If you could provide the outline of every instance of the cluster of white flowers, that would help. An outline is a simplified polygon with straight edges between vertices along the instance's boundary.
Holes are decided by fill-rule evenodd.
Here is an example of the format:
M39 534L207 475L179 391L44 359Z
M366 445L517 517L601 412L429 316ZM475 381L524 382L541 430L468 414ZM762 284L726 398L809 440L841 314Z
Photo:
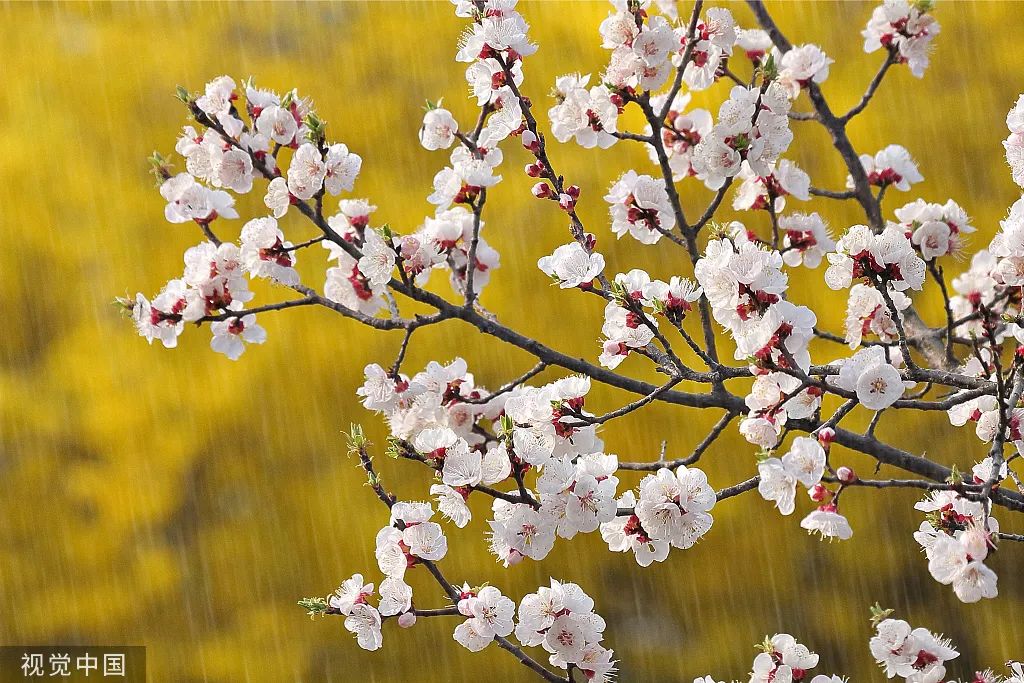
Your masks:
M804 517L800 525L810 533L818 533L822 539L848 540L854 533L848 521L838 510L838 496L821 483L827 464L826 454L834 436L832 429L826 427L819 432L818 437L798 437L793 441L790 451L780 458L768 456L758 464L759 477L758 489L764 499L774 502L783 515L790 515L795 510L795 495L797 482L805 487L811 500L821 504ZM849 468L841 467L837 472L840 482L848 483L856 477Z
M826 539L850 539L854 530L839 509L839 497L859 480L849 467L831 467L830 443L850 437L835 426L849 406L827 421L821 413L826 392L875 411L912 404L901 399L913 380L931 379L900 350L917 340L900 339L911 290L922 290L927 271L941 278L937 258L960 255L974 226L957 202L911 201L883 226L853 225L837 242L819 213L784 213L789 198L807 202L813 193L809 176L783 154L791 147L790 110L801 91L827 80L833 60L816 44L799 45L782 52L763 29L739 30L729 10L712 8L681 23L672 2L655 2L663 15L649 14L650 0L615 0L599 31L610 60L598 79L576 73L558 77L549 116L554 139L604 149L622 139L642 142L667 179L626 170L606 193L612 232L650 246L680 230L692 255L698 230L712 233L690 279L678 276L659 281L640 268L605 277L606 261L574 212L581 189L554 173L523 94L523 60L536 50L514 0L453 0L456 15L470 20L457 51L480 122L467 131L441 103L428 105L417 137L426 150L446 150L449 163L432 178L432 214L407 235L370 221L377 208L367 199L340 197L334 215L324 211L324 199L353 191L363 160L343 143L330 143L311 103L293 90L282 95L243 84L221 75L196 98L182 94L197 124L184 127L175 147L187 170L174 176L160 157L154 157L168 222L198 224L208 239L185 253L185 269L151 301L138 294L131 308L139 334L173 348L186 323L211 323L211 348L233 359L267 338L250 307L249 279L262 278L306 294L308 299L261 307L260 311L322 301L301 285L295 253L320 241L329 254L323 296L353 318L393 310L392 326L402 326L390 288L419 300L434 270L448 270L452 289L466 297L460 314L438 303L438 318L488 316L472 304L501 260L481 235L487 191L501 181L502 141L517 136L534 159L525 169L537 198L551 199L570 215L574 241L537 260L538 268L564 289L594 290L606 300L599 363L613 370L633 351L648 356L677 382L696 379L712 383L711 399L723 395L725 381L752 378L738 432L758 449L757 478L716 494L705 473L688 459L622 467L649 471L634 488L621 487L619 457L606 452L599 426L655 397L597 419L585 406L592 378L572 375L536 387L525 383L548 363L494 393L477 385L464 360L431 364L411 377L400 372L405 345L392 371L371 363L357 392L363 405L388 420L388 454L421 462L433 471L429 502L398 502L380 488L365 453L359 452L376 493L390 506L390 519L375 537L379 601L371 606L374 586L357 573L313 607L339 616L364 650L382 647L381 622L393 616L405 628L418 619L406 572L424 563L437 579L449 546L442 524L465 528L471 520L470 494L491 496L488 549L505 566L548 557L556 541L599 531L611 552L630 553L641 567L666 560L671 548L689 549L711 530L717 500L755 487L785 516L795 512L798 483L815 505L799 526ZM613 652L602 645L605 623L579 585L554 581L516 604L493 586L454 588L439 577L455 605L420 615L463 615L453 639L474 653L514 634L525 647L543 646L551 665L602 683L614 674ZM1011 473L1006 461L989 457L974 467L970 483L953 476L914 507L928 515L913 537L925 550L931 575L966 603L997 596L997 575L986 565L1001 536L990 503L973 492L997 489ZM1024 327L1016 317L1024 274L1024 204L1023 197L1012 206L996 237L951 284L949 345L984 338L957 375L1002 386L999 343L1011 339L1024 346ZM898 620L883 619L870 649L890 678L899 675L911 683L939 683L956 651L942 638ZM816 268L827 257L826 285L847 294L844 337L853 354L812 368L809 346L819 332L815 312L789 301L788 267ZM927 65L930 41L940 30L925 1L885 0L863 32L867 52L883 47L919 77ZM955 427L972 423L981 442L1008 444L1024 455L1023 410L956 381L947 415ZM806 682L819 657L786 633L765 639L749 674L751 683ZM888 187L906 191L923 179L906 148L893 144L859 160L878 207ZM733 340L740 368L703 353L682 325L702 296ZM727 62L738 47L755 66L754 79L731 88L715 119L706 109L689 109L693 92L709 88L721 78L743 83ZM237 241L220 242L211 226L238 217L235 195L251 193L257 179L266 179L265 214L244 223ZM733 209L767 213L774 234L765 240L744 225L711 223L728 185L738 180ZM698 223L685 224L671 183L693 177L718 194ZM1016 182L1024 188L1024 99L1022 95L1007 117L1006 157ZM661 328L681 333L709 372L690 371L674 354ZM293 205L325 234L303 241L284 229ZM623 130L628 103L639 104L647 123L644 136ZM814 189L813 194L868 200L850 176L847 194ZM682 70L672 88L659 93L676 65ZM838 676L816 675L809 683L842 683ZM786 434L817 429L782 446ZM1008 681L1024 683L1019 664ZM407 321L407 335L425 320Z
M709 88L716 80L723 62L730 56L737 41L737 30L734 18L728 10L716 7L708 9L697 23L691 50L691 58L684 68L683 80L691 91L698 91ZM688 46L687 39L686 26L681 26L677 31L681 50L672 56L673 65L679 66Z
M456 641L472 652L481 651L493 641L495 636L505 637L510 635L515 627L513 618L516 610L515 603L493 586L485 586L477 590L464 586L457 606L459 613L468 619L456 627L453 636Z
M956 328L956 333L967 338L973 334L982 337L982 321L978 318L971 319L970 316L978 314L982 306L991 307L994 303L998 293L997 288L1003 277L995 271L1000 262L988 249L981 249L972 257L970 267L952 280L951 285L955 294L950 297L950 308L956 320L968 319L959 323ZM1014 269L1013 261L1009 261L1004 265ZM1013 315L1013 308L1010 306L1009 314Z
M245 278L239 247L231 243L216 245L211 242L204 242L187 250L184 257L185 265L182 277L168 282L160 293L151 301L141 294L137 294L133 309L133 318L139 333L151 343L155 338L168 348L174 348L186 322L194 322L207 315L213 315L221 311L239 312L244 304L254 298Z
M749 683L783 683L802 680L808 671L818 665L819 657L805 646L797 642L794 637L788 634L776 634L770 638L765 637L765 642L760 646L763 651L755 657ZM818 679L830 680L828 676L818 675L811 682L825 683Z
M665 118L666 124L660 131L661 141L673 175L673 180L677 182L696 174L693 165L693 157L697 144L712 131L714 123L711 113L704 108L687 109L692 97L689 92L680 91L672 101ZM658 113L664 107L667 95L659 95L651 99L651 105ZM646 145L652 163L659 163L656 148L652 145ZM650 135L652 131L648 123L644 133Z
M329 606L332 611L345 617L344 627L356 636L358 645L364 649L372 651L379 649L383 643L381 628L382 616L379 609L369 604L367 600L374 592L374 583L364 584L362 575L357 573L345 580L327 600ZM384 607L384 586L382 585L381 607Z
M552 580L549 587L542 587L536 592L523 596L518 609L518 623L515 628L515 636L525 646L542 646L550 655L549 662L553 666L566 670L570 664L583 671L588 681L606 683L612 680L614 669L613 651L601 645L606 624L603 618L594 612L594 601L577 584Z
M631 351L645 347L653 340L658 323L657 316L665 316L673 325L678 325L702 294L702 290L689 280L674 275L668 283L658 280L652 280L646 271L635 269L623 274L617 274L612 285L616 295L606 306L602 333L604 337L599 362L607 368L616 368Z
M692 163L697 176L709 189L716 190L722 187L728 178L738 176L745 160L753 173L762 177L770 176L773 165L788 148L793 138L788 119L790 104L785 87L776 79L765 88L734 86L730 92L729 99L720 106L717 124L703 137L694 150Z
M935 634L924 628L912 628L906 621L888 618L878 622L876 634L871 639L869 644L872 655L884 670L887 678L902 677L909 683L938 683L944 680L946 662L959 656L959 652L953 649L949 640Z
M185 161L186 172L171 176L161 158L157 167L164 180L159 190L166 201L165 216L171 223L195 222L208 231L217 218L238 218L234 198L227 190L242 195L251 192L257 169L271 178L263 201L272 215L252 219L242 227L239 244L207 242L185 252L186 270L182 279L170 282L151 303L139 293L132 312L140 333L150 341L158 339L169 348L174 346L184 324L211 317L212 349L237 360L248 343L263 343L267 335L251 315L245 315L243 304L252 299L241 273L293 287L299 286L295 249L277 223L293 203L352 190L363 160L341 143L321 147L311 141L316 135L309 122L320 125L310 105L293 90L282 97L271 91L257 89L250 78L244 83L246 124L236 104L240 98L234 79L222 75L207 84L204 94L194 99L197 120L210 127L201 134L192 126L185 126L175 148ZM339 286L339 282L363 277L351 256L336 248L340 268L328 273L327 297L358 311L374 313L380 305L363 303L372 297L351 295L355 285ZM294 150L285 177L270 150L271 144ZM361 262L367 267L376 259L378 272L371 276L378 288L387 257L379 250ZM342 211L359 212L352 200L341 200ZM365 206L363 222L373 208L360 199L355 204ZM363 241L361 232L354 232L351 240L357 245ZM378 245L370 238L370 249Z
M680 49L679 37L665 17L658 15L648 15L640 3L618 0L614 4L616 11L608 16L599 27L603 47L612 51L602 80L618 90L656 90L665 83L671 70L670 56Z
M908 151L901 145L889 145L872 156L867 154L860 155L859 159L869 183L880 188L887 188L891 186L900 191L909 191L911 185L922 182L923 178ZM847 187L852 190L856 185L851 176L847 176Z
M885 298L887 296L898 313L910 306L910 299L904 292L909 289L922 290L927 266L917 252L906 227L890 222L881 233L877 234L865 225L854 225L836 244L836 251L827 255L830 265L825 274L825 282L833 290L850 290L847 307L846 330L846 341L853 349L860 345L863 335L869 332L875 333L884 341L894 341L897 329ZM864 284L852 284L857 279L864 279ZM885 288L885 294L877 288L879 284Z
M1015 287L1024 285L1024 196L1011 206L1007 218L1001 221L1001 230L991 241L988 251L997 261L991 272L997 283L1009 287Z
M760 371L745 399L748 410L747 416L741 423L739 431L747 441L767 450L775 447L789 419L809 419L820 409L822 392L820 388L815 386L804 386L800 379L784 372Z
M930 203L918 199L894 211L899 222L911 235L912 242L920 251L922 258L926 261L931 261L939 257L947 255L958 256L964 247L964 236L975 231L966 212L955 202L951 199L944 204Z
M744 164L738 176L741 182L733 201L733 208L737 210L766 210L770 208L776 213L781 213L785 208L787 195L802 201L808 201L810 197L809 193L810 181L809 176L795 164L788 160L781 160L776 164L770 165L768 174L764 176L756 175L747 163Z
M639 563L644 564L644 557L658 561L664 560L670 546L682 549L689 549L709 531L713 523L713 518L709 513L716 503L716 494L709 484L705 473L700 469L680 466L674 471L664 468L644 477L640 482L639 495L633 516L628 519L622 533L637 538L627 538L631 548L635 551Z
M881 346L870 346L859 350L852 356L836 361L840 372L827 378L828 383L845 391L855 393L859 403L870 410L878 411L887 408L901 398L906 389L915 385L910 381L904 381L898 368L903 359L900 351Z
M193 221L201 225L207 225L217 218L238 218L238 214L234 207L234 198L224 190L215 190L199 183L188 173L181 173L163 182L160 189L161 195L168 203L165 209L165 218L172 223L183 223Z
M439 524L430 520L433 515L432 506L428 503L418 503L397 502L392 508L389 525L382 528L377 534L375 555L380 569L386 576L402 580L407 569L413 566L420 560L438 561L447 554L447 540Z
M729 330L736 343L735 358L748 360L756 370L795 369L808 370L810 366L809 344L817 318L809 308L795 305L783 298L788 286L788 277L782 270L783 256L752 239L741 223L733 223L729 235L709 242L704 255L696 264L695 273L711 305L714 318ZM808 389L789 397L798 387L791 377L757 372L762 375L755 383L747 400L750 412L739 428L746 439L765 448L773 448L790 412L804 418L814 413L820 394ZM783 401L786 409L778 409Z
M620 238L627 233L642 244L655 244L675 226L675 219L664 181L647 175L639 175L631 169L617 180L603 199L610 204L611 230Z
M870 53L883 47L895 51L899 62L906 63L914 76L921 78L929 63L929 55L932 39L940 32L940 25L934 17L927 13L927 7L930 3L907 0L887 0L875 9L866 27L862 32L865 52Z
M1003 143L1006 153L1006 158L1011 170L1014 181L1024 189L1024 95L1021 95L1007 115L1006 122L1011 133Z
M810 491L820 482L825 470L826 462L825 451L816 438L810 437L798 437L793 440L790 451L780 458L770 457L764 459L757 465L760 477L758 491L765 500L774 502L781 514L788 515L794 511L795 505L796 484L799 483Z
M828 78L830 65L834 62L819 46L811 44L796 46L781 55L776 48L775 52L779 68L778 77L791 99L796 99L802 89L812 82L819 84L824 82Z
M463 133L451 111L429 103L419 133L420 143L428 150L448 149L458 139L461 143L450 152L449 164L434 176L432 194L426 199L436 206L435 216L429 217L417 231L398 240L404 271L422 287L434 268L449 268L452 288L468 296L470 269L475 297L489 281L491 273L499 264L500 256L480 234L484 225L478 214L484 193L503 179L495 172L505 157L498 145L506 138L524 133L522 105L513 88L523 83L522 59L537 51L528 36L529 26L515 7L516 1L494 0L483 3L458 1L454 3L456 16L473 19L461 37L456 60L468 64L465 75L472 98L482 110L481 126L469 136Z
M585 148L598 147L604 149L618 142L614 135L622 101L621 96L614 94L606 85L601 84L588 88L590 75L569 74L559 77L556 81L554 92L556 103L548 112L553 136L562 143L574 138L579 145Z
M996 547L995 540L999 530L998 520L987 513L984 502L970 500L954 490L940 490L931 493L914 506L928 515L913 536L926 552L929 572L940 583L951 586L959 599L968 603L997 596L997 575L983 562ZM993 463L990 457L973 467L973 483L984 484L992 474ZM996 475L997 483L1007 476L1006 464L1002 463Z

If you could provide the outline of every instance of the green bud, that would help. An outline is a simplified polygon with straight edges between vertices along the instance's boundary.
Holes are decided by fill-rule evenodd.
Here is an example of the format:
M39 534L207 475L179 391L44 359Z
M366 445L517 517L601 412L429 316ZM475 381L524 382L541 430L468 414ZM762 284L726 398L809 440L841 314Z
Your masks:
M125 317L130 317L134 314L135 300L127 295L123 297L117 297L110 303L118 309L119 314Z
M876 628L880 622L886 619L895 611L891 609L883 609L876 601L875 605L870 607L870 620L872 627Z
M363 429L361 425L352 423L348 433L342 432L345 434L347 446L350 454L356 453L368 446L369 442L366 438Z
M328 608L327 598L319 597L301 598L296 604L307 611L307 615L313 620L318 616L325 616Z
M178 85L176 88L176 98L180 101L185 104L189 104L191 102L192 98L188 91L184 86Z
M150 165L150 171L157 180L158 184L161 184L172 177L171 169L172 167L169 161L158 152L154 151L152 155L146 159Z
M775 60L774 54L769 54L768 58L763 63L760 69L761 75L764 83L770 83L778 78L778 67Z

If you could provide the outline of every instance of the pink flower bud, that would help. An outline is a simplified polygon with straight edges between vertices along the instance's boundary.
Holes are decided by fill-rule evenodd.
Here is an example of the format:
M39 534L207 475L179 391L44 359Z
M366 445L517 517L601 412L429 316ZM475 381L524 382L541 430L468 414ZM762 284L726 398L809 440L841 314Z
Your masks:
M538 198L544 199L553 197L553 192L551 188L547 183L539 182L533 186L532 191L533 195Z
M398 618L398 625L403 628L411 628L416 622L417 618L415 612L411 611L401 614Z
M811 499L816 502L820 502L830 499L832 494L825 486L820 483L813 486L808 492Z
M570 185L565 191L568 195L574 199L578 199L580 195L580 188L576 185Z
M539 177L541 174L543 169L539 163L535 163L526 165L524 170L526 174L531 177Z
M822 447L828 450L830 445L835 440L835 430L829 427L825 427L818 432L817 436L818 440Z
M536 154L540 148L539 141L536 135L531 130L524 130L521 137L522 143L525 148Z
M846 466L840 466L837 470L836 474L839 481L845 484L849 484L854 482L858 479L856 473L850 468Z
M559 194L559 206L564 210L568 212L573 210L576 202L574 198L570 195L566 193Z

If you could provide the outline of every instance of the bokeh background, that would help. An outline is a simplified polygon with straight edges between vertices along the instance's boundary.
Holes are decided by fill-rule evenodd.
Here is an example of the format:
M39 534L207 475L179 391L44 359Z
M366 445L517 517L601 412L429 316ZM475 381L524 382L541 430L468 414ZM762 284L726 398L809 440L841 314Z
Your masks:
M415 143L423 100L441 97L461 121L475 116L453 55L462 24L447 2L312 4L6 4L0 7L0 60L5 74L0 102L0 294L4 315L0 350L0 643L119 643L148 645L151 681L378 681L533 680L496 646L475 656L451 642L452 618L423 621L409 632L387 624L383 651L362 653L337 619L309 621L294 600L328 592L356 570L377 580L372 537L387 517L344 452L342 430L359 421L380 445L382 424L354 400L364 364L392 360L401 333L373 333L328 312L300 309L263 317L271 339L235 364L209 350L207 330L187 330L175 352L145 345L110 301L138 289L151 295L180 271L182 250L201 239L194 227L167 224L145 159L154 149L169 154L185 114L172 95L178 83L195 90L221 72L313 96L332 134L365 158L355 193L380 206L375 219L409 232L423 221L431 177L446 161ZM915 624L946 632L961 648L952 675L1024 655L1024 583L1019 549L1009 547L990 562L999 575L999 599L967 606L931 579L911 534L920 521L913 492L855 490L843 502L857 532L848 543L821 544L752 493L716 508L714 529L700 545L644 570L627 555L610 555L597 535L559 544L547 560L502 570L484 550L484 500L471 527L451 534L452 549L442 565L452 580L491 581L516 598L554 576L580 582L608 620L607 642L622 659L622 680L689 681L701 674L744 679L761 636L787 629L822 655L822 668L869 681L883 677L867 656L868 606L878 600ZM1017 192L1001 157L1005 113L1024 86L1019 37L1024 20L1019 3L941 3L933 65L922 82L896 67L872 107L849 128L859 152L899 141L914 154L927 180L909 194L889 193L887 212L918 195L934 202L955 197L975 219L974 247L986 245ZM589 298L549 289L535 260L567 240L563 216L529 197L522 150L508 143L503 183L488 198L485 235L503 257L482 301L507 324L580 355L595 358L602 311ZM583 188L580 213L616 272L640 266L661 277L691 274L685 255L671 244L616 243L606 226L603 189L627 167L648 168L644 152L624 143L604 153L555 143L550 153L558 169ZM525 90L545 113L554 77L569 70L598 73L607 60L596 31L607 3L536 2L522 6L541 50L527 61ZM863 54L859 35L872 3L778 3L773 9L791 40L819 43L836 61L824 90L839 111L856 101L882 57ZM481 383L495 387L533 364L527 355L455 322L419 332L404 369L463 355ZM657 405L606 426L607 449L629 459L654 458L663 439L672 458L686 453L718 415ZM984 453L970 430L954 432L943 416L886 416L878 432L906 448L967 468ZM796 122L797 139L789 155L823 187L841 188L846 173L819 126ZM746 479L755 469L754 450L729 431L701 462L716 487ZM824 326L839 329L844 302L823 288L820 270L795 279L792 298L815 307ZM384 479L402 496L422 498L429 484L425 470L380 458ZM860 219L855 207L818 199L789 209L821 211L837 232ZM440 606L443 597L427 577L412 572L420 606ZM628 397L598 385L587 403L597 413L617 406ZM324 258L315 249L299 260L307 283L321 286ZM694 214L708 196L691 182L682 186L683 201ZM294 211L283 225L293 242L313 235ZM934 324L941 320L933 291L919 302ZM632 358L621 369L648 377L644 363ZM843 462L867 471L868 459L843 453ZM729 5L743 26L753 25L745 6ZM257 303L283 294L259 286ZM260 212L260 191L240 204ZM219 228L232 237L242 221Z

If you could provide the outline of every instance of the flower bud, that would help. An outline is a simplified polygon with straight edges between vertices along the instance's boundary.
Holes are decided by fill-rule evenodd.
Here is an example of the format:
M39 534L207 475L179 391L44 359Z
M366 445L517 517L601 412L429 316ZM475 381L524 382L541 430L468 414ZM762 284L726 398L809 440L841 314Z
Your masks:
M816 502L821 502L829 499L832 494L823 484L819 483L813 486L808 492L811 499Z
M846 466L842 466L837 469L836 475L839 481L845 484L851 484L857 480L857 475L852 469Z
M535 197L544 199L553 197L553 192L551 188L547 183L539 182L533 186L532 193Z
M572 196L566 193L559 194L559 205L564 211L570 212L575 208L576 200Z
M824 449L828 450L835 437L835 430L830 427L825 427L818 432L817 437L820 444Z
M565 193L574 199L578 199L580 195L580 188L576 185L572 185L565 189Z
M522 143L525 148L536 154L540 148L539 141L536 135L531 130L524 130L521 137Z
M398 617L398 625L403 628L411 628L416 622L417 618L415 612L409 611L402 614Z
M524 170L527 176L536 178L540 176L544 168L538 163L533 163L525 166Z

